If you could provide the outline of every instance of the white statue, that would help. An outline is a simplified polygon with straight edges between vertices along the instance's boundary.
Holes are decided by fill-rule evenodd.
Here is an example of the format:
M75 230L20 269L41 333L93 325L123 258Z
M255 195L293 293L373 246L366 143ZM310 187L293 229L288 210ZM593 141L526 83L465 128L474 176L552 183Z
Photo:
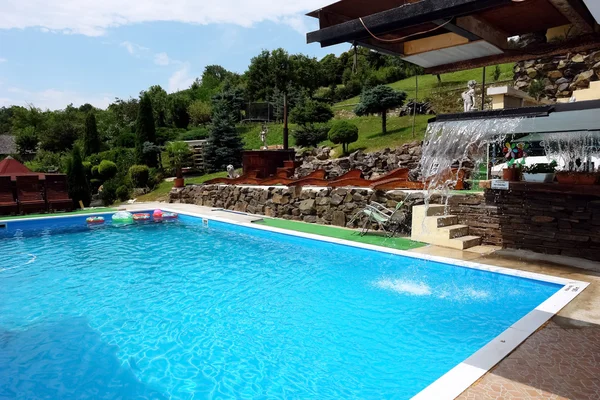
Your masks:
M267 136L268 130L267 126L263 124L262 129L260 134L260 138L263 145L261 148L262 150L266 150L268 149L267 142Z
M468 90L462 93L462 97L464 104L464 111L467 112L475 111L475 88L477 84L478 83L474 80L470 80L468 83Z
M227 168L228 178L234 179L239 177L235 170L234 166L232 165L228 165Z

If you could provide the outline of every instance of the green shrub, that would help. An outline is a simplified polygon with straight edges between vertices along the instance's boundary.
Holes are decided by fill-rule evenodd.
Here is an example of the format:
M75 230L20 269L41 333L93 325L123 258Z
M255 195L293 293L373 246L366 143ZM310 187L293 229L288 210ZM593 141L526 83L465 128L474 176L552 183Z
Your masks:
M177 139L178 141L199 140L205 139L208 138L209 133L207 129L203 127L199 127L194 129L180 133L180 134Z
M341 120L335 122L332 126L329 132L329 140L335 144L342 144L342 149L345 154L348 150L348 144L354 142L358 140L358 127L347 121Z
M105 206L109 206L113 204L117 200L117 196L116 192L119 185L117 180L113 179L106 182L102 185L102 191L99 192L100 198Z
M81 151L78 145L74 145L72 151L71 156L68 161L67 166L67 175L69 195L73 201L73 205L77 205L80 200L86 207L89 206L91 199L91 194L89 185L86 177L86 173L82 161Z
M148 187L153 188L159 184L164 180L164 176L162 171L158 169L154 168L150 168L149 170Z
M113 162L108 160L102 160L98 167L98 172L101 178L105 180L105 181L110 179L112 178L117 174L118 170L116 163Z
M98 167L99 166L95 165L91 167L91 173L92 177L97 178L101 177L98 171Z
M175 128L161 127L156 130L156 139L155 144L161 145L161 146L168 142L176 140L182 134L186 132L186 129Z
M136 137L134 133L130 132L125 132L120 134L119 134L115 140L114 144L118 147L131 148L135 147L135 143Z
M300 125L294 130L292 134L295 140L295 145L303 147L315 147L321 142L327 139L328 136L329 126L325 124L310 124L308 125Z
M133 165L129 170L129 177L133 186L137 188L143 188L148 186L149 174L149 168L145 165Z
M120 201L126 201L130 199L130 190L127 186L123 185L122 185L117 188L115 193L117 197Z
M331 107L327 104L322 102L311 100L306 100L294 108L290 114L290 119L292 123L300 124L319 123L323 123L327 122L333 118L334 114Z

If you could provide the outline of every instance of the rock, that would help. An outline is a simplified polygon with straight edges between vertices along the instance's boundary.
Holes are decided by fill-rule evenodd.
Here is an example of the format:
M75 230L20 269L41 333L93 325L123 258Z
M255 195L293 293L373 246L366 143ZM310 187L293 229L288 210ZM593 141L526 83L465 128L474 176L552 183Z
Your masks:
M557 90L559 91L557 92L562 92L567 91L570 85L568 82L566 83L564 83L558 86Z
M546 76L551 79L558 79L563 77L563 73L562 72L558 70L554 70L547 73Z
M571 88L585 88L589 87L590 81L590 80L594 75L595 74L593 70L589 70L584 72L583 72L576 76L572 84L571 83Z
M526 70L528 77L532 79L537 77L538 73L538 71L534 68L530 68Z
M319 206L327 206L330 204L331 200L329 197L318 197L316 201L316 204Z
M585 57L581 54L577 54L571 58L571 62L576 63L583 63L585 61Z
M306 199L308 200L303 200L299 205L298 207L301 213L306 215L308 214L312 214L316 211L314 207L315 207L315 200L313 199Z
M558 65L557 68L560 69L564 69L566 68L568 64L566 60L561 60Z
M345 227L346 225L346 215L344 212L340 211L334 211L332 215L331 224L337 226Z
M524 88L529 86L529 82L523 81L518 81L515 86L517 89L522 90Z
M290 199L289 196L285 196L276 193L276 194L273 195L272 200L274 204L279 204L283 205L288 204Z
M334 206L337 206L343 203L345 197L337 193L333 193L330 199L330 204Z
M600 51L597 51L592 53L586 57L586 62L589 63L593 63L600 62Z
M560 85L566 83L570 83L570 81L566 78L562 77L562 78L556 80L555 84Z
M303 217L303 221L309 223L316 223L317 221L317 217L314 215L307 215Z
M556 221L556 218L547 216L535 216L531 218L531 221L534 223L538 223L542 224L547 223L551 223Z

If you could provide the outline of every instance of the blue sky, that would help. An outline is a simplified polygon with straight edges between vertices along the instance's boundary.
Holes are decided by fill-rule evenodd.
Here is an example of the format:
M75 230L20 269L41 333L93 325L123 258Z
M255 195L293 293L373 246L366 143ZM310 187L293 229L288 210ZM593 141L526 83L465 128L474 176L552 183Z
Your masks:
M263 0L202 0L193 5L184 0L173 0L169 3L156 0L129 0L127 9L123 9L118 0L105 0L101 3L95 0L51 0L52 6L41 0L4 0L0 7L0 44L0 106L31 103L41 108L60 109L71 103L78 105L88 102L99 107L104 107L116 97L137 96L139 92L154 84L159 84L169 92L187 88L195 78L200 76L206 65L219 64L232 71L244 72L251 58L264 49L283 47L291 53L301 52L319 58L329 53L340 53L350 47L345 45L322 49L317 45L306 45L305 32L317 29L316 21L304 16L305 12L328 3L320 0L303 1L281 0L274 2ZM73 3L82 4L74 8Z

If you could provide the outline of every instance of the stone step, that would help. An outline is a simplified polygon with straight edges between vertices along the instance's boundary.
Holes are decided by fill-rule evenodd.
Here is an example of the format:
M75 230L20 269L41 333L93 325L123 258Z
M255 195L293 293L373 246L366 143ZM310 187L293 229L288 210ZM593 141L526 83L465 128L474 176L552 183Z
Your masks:
M442 227L438 230L443 236L444 238L453 239L461 237L467 236L469 232L469 227L466 225L462 225L456 224L458 225L453 225Z
M481 237L475 236L464 236L452 239L448 242L452 247L461 250L463 250L478 246L481 244Z
M437 226L439 228L445 227L458 224L458 217L454 215L445 215L447 216L429 217L432 218L436 218Z
M429 217L437 216L441 216L445 214L445 206L443 205L438 205L432 204L431 206L430 204L426 211L426 216Z

